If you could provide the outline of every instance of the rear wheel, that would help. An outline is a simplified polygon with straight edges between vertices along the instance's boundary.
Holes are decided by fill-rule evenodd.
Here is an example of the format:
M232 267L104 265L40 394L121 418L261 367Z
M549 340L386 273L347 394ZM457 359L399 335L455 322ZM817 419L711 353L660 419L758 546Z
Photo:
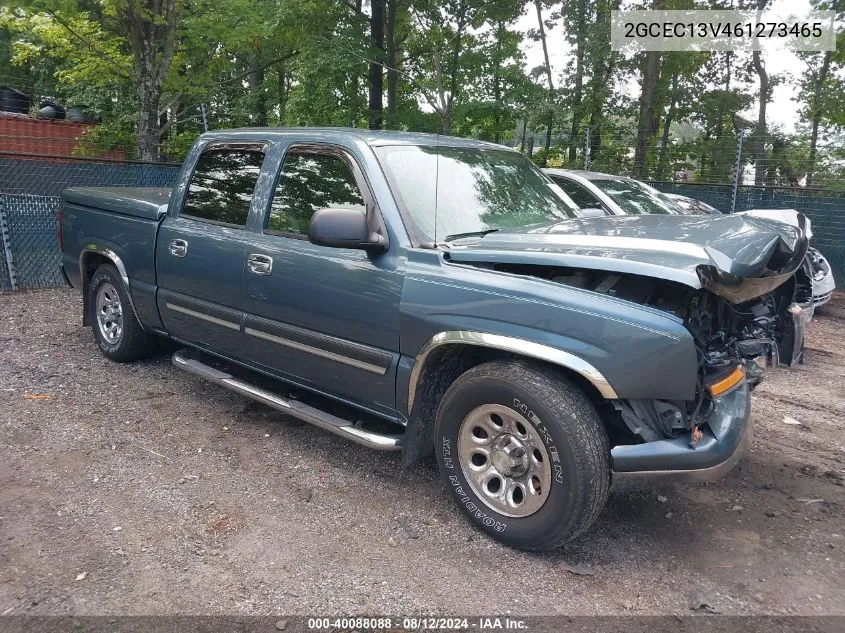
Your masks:
M451 494L475 526L505 544L528 550L548 550L559 546L586 530L596 519L607 499L611 474L608 439L600 418L586 395L564 376L553 369L535 363L518 360L490 362L476 367L461 375L446 392L437 413L436 452L442 476Z
M128 293L117 270L111 264L103 264L97 268L92 277L89 286L88 305L94 338L103 354L108 358L117 362L127 362L151 356L155 353L157 346L157 337L143 330L135 315L130 303Z

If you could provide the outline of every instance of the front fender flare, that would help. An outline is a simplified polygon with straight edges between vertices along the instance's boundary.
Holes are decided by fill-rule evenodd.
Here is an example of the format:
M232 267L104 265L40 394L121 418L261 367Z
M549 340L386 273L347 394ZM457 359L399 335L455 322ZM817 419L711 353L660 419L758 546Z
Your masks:
M489 333L470 331L445 331L432 336L423 346L417 356L410 375L408 399L408 414L412 411L419 380L428 357L439 345L458 344L491 348L545 361L561 366L576 372L593 384L602 396L608 399L618 399L617 393L600 371L591 364L578 356L557 348L524 339Z
M420 396L421 381L430 357L435 350L444 346L463 348L479 347L511 353L524 358L537 359L576 372L596 388L603 397L609 399L619 398L616 391L603 374L590 363L576 355L558 348L521 338L476 331L445 331L432 336L420 349L410 373L408 391L408 419L402 458L403 464L408 465L428 454L434 442L434 427L423 418L424 413L420 408L425 404L415 402ZM448 385L463 369L457 371L446 369L446 373L438 372L436 379L442 382L441 388L445 389Z

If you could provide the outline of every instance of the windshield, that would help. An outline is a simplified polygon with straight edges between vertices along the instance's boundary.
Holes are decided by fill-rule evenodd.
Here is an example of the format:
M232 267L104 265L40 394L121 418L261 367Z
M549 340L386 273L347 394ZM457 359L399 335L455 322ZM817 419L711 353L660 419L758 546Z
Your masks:
M405 145L380 147L375 149L397 199L427 241L443 241L446 237L487 231L512 229L577 217L577 207L565 193L523 155L515 152L485 148Z
M626 214L638 215L645 214L685 214L683 208L667 198L657 190L641 182L625 179L591 179L592 184L601 190L622 208Z

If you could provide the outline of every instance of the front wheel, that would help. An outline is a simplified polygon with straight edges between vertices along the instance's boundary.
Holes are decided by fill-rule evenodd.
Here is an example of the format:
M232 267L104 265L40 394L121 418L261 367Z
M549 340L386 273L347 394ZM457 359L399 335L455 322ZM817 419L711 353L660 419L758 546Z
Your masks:
M473 368L459 377L447 391L439 407L436 422L436 453L442 476L451 494L475 526L505 544L525 550L547 550L556 548L586 530L595 520L606 502L610 485L611 470L608 439L601 419L585 394L554 368L520 360L488 362Z

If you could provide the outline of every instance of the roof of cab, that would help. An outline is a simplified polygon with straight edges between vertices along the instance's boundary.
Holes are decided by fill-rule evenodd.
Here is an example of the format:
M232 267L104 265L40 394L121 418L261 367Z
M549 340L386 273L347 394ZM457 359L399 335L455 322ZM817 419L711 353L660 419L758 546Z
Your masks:
M268 127L264 128L237 128L208 132L202 137L223 140L251 139L257 137L264 139L275 137L281 137L291 134L310 136L324 140L329 140L334 136L345 136L357 138L372 146L401 145L437 145L453 147L470 147L505 150L511 150L504 146L474 139L467 139L435 134L386 130L372 130L360 128L325 127L303 127L281 128Z

